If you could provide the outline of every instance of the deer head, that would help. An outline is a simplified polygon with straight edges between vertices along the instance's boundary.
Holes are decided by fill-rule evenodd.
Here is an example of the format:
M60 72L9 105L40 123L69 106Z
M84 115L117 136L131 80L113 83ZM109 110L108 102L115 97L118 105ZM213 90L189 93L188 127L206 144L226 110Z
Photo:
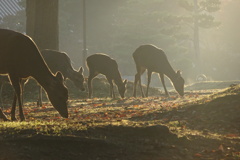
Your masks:
M45 88L47 91L49 100L50 100L53 106L59 113L62 117L67 118L68 118L68 111L67 107L68 95L68 91L64 84L63 83L63 77L61 73L59 72L57 72L55 76L54 74L54 79L51 83L49 87L45 87Z
M124 98L124 96L126 89L127 80L124 80L121 85L118 85L118 90L121 97Z
M174 87L176 91L177 91L180 96L184 96L184 82L185 84L184 80L181 75L181 71L178 70L176 73L176 77L173 82Z
M74 75L71 77L71 79L75 86L82 91L85 91L84 84L84 77L83 73L84 71L83 67L80 67L78 71L77 72L73 72Z

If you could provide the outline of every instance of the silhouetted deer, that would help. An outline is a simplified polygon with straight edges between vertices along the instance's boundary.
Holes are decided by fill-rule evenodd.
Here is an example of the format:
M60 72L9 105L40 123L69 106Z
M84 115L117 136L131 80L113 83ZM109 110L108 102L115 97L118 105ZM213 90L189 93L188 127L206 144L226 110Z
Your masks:
M141 84L141 76L147 69L148 80L147 85L146 96L148 96L148 92L149 86L151 79L152 72L154 72L158 73L161 79L166 95L169 96L169 94L166 88L164 80L164 75L165 75L171 80L176 91L182 96L184 95L184 80L181 75L180 71L175 72L171 66L164 51L157 47L152 45L141 45L141 46L137 48L133 54L133 58L135 62L137 71L137 73L135 76L134 87L133 96L136 97L136 87L138 80L141 91L143 97L145 96L144 95Z
M86 90L85 89L84 86L84 82L83 69L81 66L77 72L73 67L72 67L70 58L69 57L65 52L61 52L53 50L46 49L46 50L41 51L41 53L45 61L52 72L53 73L55 73L59 71L61 72L64 78L64 80L68 79L72 81L76 87L82 91ZM39 98L38 103L41 107L42 105L42 90L40 86L39 91Z
M117 87L120 95L123 99L125 93L127 80L125 80L123 81L119 72L117 62L105 54L93 54L93 55L88 56L86 60L89 71L88 84L89 98L91 98L92 94L92 79L98 75L98 74L102 74L105 75L110 85L110 97L115 98L115 96L113 86L113 80Z
M69 57L65 52L61 52L53 50L45 49L47 50L43 50L41 53L45 61L52 72L53 73L55 73L59 71L61 72L64 78L64 80L68 79L72 81L76 87L82 91L86 90L85 89L84 86L83 82L84 83L83 69L81 66L77 72L73 67L72 67L70 58ZM2 88L4 84L9 82L8 77L9 76L0 76L0 104L2 107ZM42 88L43 87L39 86L39 93L38 106L42 106ZM14 99L13 104L13 109L15 108L14 106L16 106L16 99ZM14 113L14 110L12 110L13 111Z
M29 78L27 77L32 77L47 91L48 97L52 104L55 109L59 112L61 116L67 118L68 116L67 102L68 100L68 91L63 82L63 78L62 74L58 71L54 76L49 69L42 57L38 48L34 42L30 37L15 31L3 29L0 29L0 74L8 74L12 85L15 91L15 96L16 94L19 104L19 113L21 121L25 120L22 107L22 92L21 87L22 89L21 83L22 79ZM4 114L0 108L0 117L4 120L8 120ZM11 115L11 117L15 117L15 115Z

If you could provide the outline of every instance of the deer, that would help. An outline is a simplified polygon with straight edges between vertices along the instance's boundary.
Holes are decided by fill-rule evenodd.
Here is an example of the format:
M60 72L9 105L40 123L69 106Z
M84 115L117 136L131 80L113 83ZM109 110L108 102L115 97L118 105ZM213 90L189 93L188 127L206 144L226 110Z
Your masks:
M64 78L64 80L65 82L67 78L68 79L73 82L73 83L76 87L77 88L82 91L85 91L84 84L84 78L83 71L84 73L83 67L81 67L77 70L74 69L72 65L72 63L67 53L49 49L44 49L46 50L42 50L41 53L45 61L52 72L55 73L59 71L61 72ZM42 106L42 88L43 87L39 86L39 94L38 105L41 106Z
M41 53L45 61L52 72L53 73L55 73L59 71L61 72L64 78L64 82L67 79L71 80L78 89L82 91L85 91L84 84L83 67L80 67L78 71L73 68L71 64L72 63L67 53L49 49L44 49L46 50L42 50ZM9 82L8 76L0 76L0 105L2 105L2 89L4 84ZM42 107L42 88L43 87L39 86L38 103L36 104L40 107ZM15 99L13 101L13 106L17 106L16 105L16 96ZM26 84L27 82L28 81L23 81L22 85ZM14 110L15 107L13 107Z
M166 75L171 81L173 85L173 86L179 95L182 96L184 95L184 80L182 76L180 71L175 71L170 64L166 55L164 51L161 49L153 45L140 45L134 52L132 56L136 65L136 68L137 72L135 76L133 93L133 97L136 97L136 87L138 82L139 82L139 86L141 91L142 97L145 97L142 87L141 82L141 76L147 69L147 77L148 77L146 93L146 97L148 97L148 92L151 79L151 76L153 72L158 73L159 76L163 85L166 96L170 97L169 96L169 94L166 88L164 79L164 75Z
M113 86L113 80L116 85L117 85L118 91L121 97L124 98L124 96L126 89L127 80L122 81L121 75L119 71L117 62L106 54L101 53L97 53L87 57L86 61L89 72L88 81L88 92L89 90L88 96L89 100L92 96L92 80L99 74L104 74L107 80L110 85L110 97L116 99Z
M68 110L67 106L68 98L68 90L63 82L63 76L61 72L54 74L51 72L43 58L37 46L31 37L16 31L5 29L0 29L0 75L8 75L8 76L13 87L18 101L19 109L19 116L21 121L24 121L25 119L23 112L22 95L22 81L30 77L34 78L45 90L49 99L53 106L59 113L63 118L68 118ZM0 108L0 118L6 121L8 120L6 116ZM12 115L11 111L11 116L12 120L15 120L15 115Z
M46 50L42 50L41 53L50 70L54 73L55 73L59 71L61 72L64 78L64 82L67 79L71 80L74 84L79 90L83 91L85 90L84 86L84 82L83 69L81 66L77 72L73 67L72 67L70 58L69 57L67 53L49 49L44 49ZM39 90L38 97L37 106L42 107L42 88L39 84ZM16 97L14 97L12 108L13 115L14 115L16 106ZM26 83L25 81L25 83L23 82L25 85Z

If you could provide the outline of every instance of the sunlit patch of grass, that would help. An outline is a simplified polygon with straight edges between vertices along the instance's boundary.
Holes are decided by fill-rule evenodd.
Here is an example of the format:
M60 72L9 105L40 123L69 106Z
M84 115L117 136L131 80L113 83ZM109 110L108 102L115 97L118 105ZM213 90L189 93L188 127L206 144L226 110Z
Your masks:
M140 127L163 125L168 126L169 130L181 137L187 137L191 138L197 136L203 138L220 140L233 138L237 139L240 135L235 133L221 134L214 130L209 130L204 125L205 122L208 127L214 125L208 122L206 115L216 110L215 108L211 109L211 106L215 105L214 100L219 100L220 97L226 97L226 95L234 95L239 94L240 87L235 87L222 90L213 94L202 94L202 92L187 92L184 98L179 98L178 96L174 95L170 97L161 96L142 98L133 98L133 97L122 99L100 98L70 100L68 109L69 111L69 118L67 119L61 118L57 111L47 102L43 107L39 108L32 103L25 103L24 112L27 120L24 122L0 122L0 135L4 137L26 136L43 135L51 135L62 136L66 135L75 136L84 136L83 133L90 134L86 131L90 128L113 126ZM8 117L11 112L7 112ZM220 103L216 102L216 106Z
M15 146L15 140L20 137L40 140L44 137L51 139L57 138L62 139L66 138L77 139L83 139L87 141L91 139L96 139L126 148L131 147L137 150L142 148L141 152L147 150L152 153L167 152L171 155L182 155L186 159L185 155L194 156L192 159L197 157L200 159L214 159L215 157L211 155L219 151L219 146L223 146L226 153L220 152L225 157L230 156L236 159L239 158L240 135L239 132L239 108L240 101L239 97L240 93L240 86L233 86L228 88L219 90L210 90L187 91L182 99L174 91L169 98L162 94L143 98L141 97L129 97L122 99L103 98L83 99L70 99L68 108L69 114L69 118L62 118L49 102L45 103L43 107L36 107L36 103L25 103L24 110L26 121L22 122L6 122L0 121L0 141L13 141ZM10 118L10 106L4 109L5 114Z
M0 124L0 134L4 137L24 136L31 136L40 134L43 135L63 135L72 134L72 131L86 130L86 126L85 126L80 123L69 123L66 121L54 121L36 120L32 120L34 121L22 122L5 122Z
M233 84L240 84L240 81L236 81L238 80L234 81L225 81L227 82L221 81L207 81L194 83L186 86L185 89L188 90L210 90L223 89L229 87Z

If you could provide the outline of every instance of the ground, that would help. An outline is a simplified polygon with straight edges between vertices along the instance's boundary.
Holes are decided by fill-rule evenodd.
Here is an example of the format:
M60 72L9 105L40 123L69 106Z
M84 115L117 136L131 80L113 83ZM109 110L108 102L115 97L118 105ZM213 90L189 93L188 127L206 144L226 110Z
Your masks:
M83 98L81 99L74 97L73 91L70 95L69 111L70 117L67 119L61 118L51 104L46 102L43 107L37 108L34 100L26 100L24 110L26 118L26 122L6 122L0 121L0 159L7 160L17 159L21 160L30 159L53 160L57 159L76 160L80 159L89 160L199 160L240 160L240 86L234 82L205 82L199 83L186 87L185 96L181 99L174 91L170 92L171 97L167 97L161 92L151 89L151 96L147 98L138 97L134 98L129 96L123 99L112 99L101 96L104 92L95 93L95 97L102 97L90 99ZM11 100L6 101L4 111L10 118L10 112Z

